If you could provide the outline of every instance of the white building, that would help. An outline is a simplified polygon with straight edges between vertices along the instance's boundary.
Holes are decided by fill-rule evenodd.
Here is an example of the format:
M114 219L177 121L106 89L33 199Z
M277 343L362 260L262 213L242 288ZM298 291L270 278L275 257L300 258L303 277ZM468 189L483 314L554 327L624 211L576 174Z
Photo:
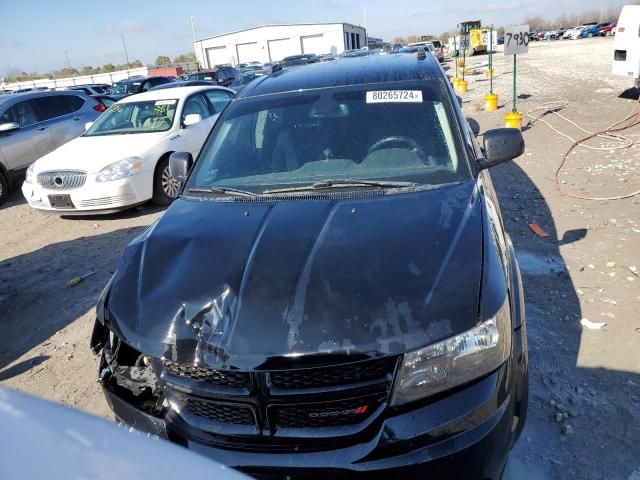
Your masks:
M279 61L288 56L303 54L339 54L349 50L357 49L367 46L366 30L362 27L344 23L329 23L325 24L307 24L267 25L216 36L194 42L194 48L198 62L202 68L211 68L216 65L245 63L255 61L262 63Z

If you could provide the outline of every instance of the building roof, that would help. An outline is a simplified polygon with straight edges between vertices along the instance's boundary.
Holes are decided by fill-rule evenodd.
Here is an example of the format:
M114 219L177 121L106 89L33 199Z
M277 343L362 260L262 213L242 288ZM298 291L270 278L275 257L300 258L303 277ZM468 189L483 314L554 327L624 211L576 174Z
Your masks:
M307 90L342 86L384 83L413 80L434 80L442 76L442 69L433 55L427 54L425 60L419 60L417 53L400 53L387 55L371 55L363 57L343 58L329 62L322 62L279 71L256 80L237 94L236 98L243 98L287 92L297 90Z
M221 34L208 37L197 40L195 43L217 38L244 32L258 29L274 27L289 27L306 26L329 25L347 25L352 27L365 29L364 27L345 22L324 22L322 23L305 23L283 24L269 24L261 25L245 29L238 30Z

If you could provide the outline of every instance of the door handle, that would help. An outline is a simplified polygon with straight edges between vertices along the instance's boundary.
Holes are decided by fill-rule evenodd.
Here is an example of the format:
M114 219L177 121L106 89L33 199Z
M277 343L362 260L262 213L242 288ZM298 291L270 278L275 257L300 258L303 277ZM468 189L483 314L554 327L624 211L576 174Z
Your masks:
M74 119L73 120L77 121L80 120L81 117L77 116L72 118Z
M38 131L42 131L46 130L46 127L38 127L37 129Z

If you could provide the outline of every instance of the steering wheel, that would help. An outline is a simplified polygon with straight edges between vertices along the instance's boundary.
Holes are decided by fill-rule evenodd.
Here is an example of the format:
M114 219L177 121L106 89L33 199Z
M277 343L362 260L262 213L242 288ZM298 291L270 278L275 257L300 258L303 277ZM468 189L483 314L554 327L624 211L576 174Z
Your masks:
M422 147L412 138L404 136L389 136L379 140L369 147L365 156L365 158L374 152L382 149L389 148L395 144L407 146L409 150L418 156L422 161L426 163L427 157L426 153Z

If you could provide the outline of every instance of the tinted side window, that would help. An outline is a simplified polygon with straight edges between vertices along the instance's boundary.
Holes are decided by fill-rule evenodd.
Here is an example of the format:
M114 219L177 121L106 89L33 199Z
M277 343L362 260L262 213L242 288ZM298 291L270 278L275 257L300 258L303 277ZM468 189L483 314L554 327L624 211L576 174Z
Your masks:
M231 100L232 96L229 92L221 91L217 91L213 90L204 92L204 93L210 102L213 108L213 114L220 113Z
M35 100L38 106L42 116L42 120L47 120L69 114L72 110L62 96L46 96Z
M19 103L10 108L10 113L13 117L15 122L19 124L22 128L36 123L41 120L38 117L36 113L37 111L36 100L28 100Z
M186 100L182 115L184 119L185 115L194 114L200 114L202 119L209 117L210 115L209 109L205 99L202 94L198 93L191 96Z
M85 100L78 96L74 95L68 95L63 97L64 99L67 103L72 112L74 112L80 110L85 103Z

